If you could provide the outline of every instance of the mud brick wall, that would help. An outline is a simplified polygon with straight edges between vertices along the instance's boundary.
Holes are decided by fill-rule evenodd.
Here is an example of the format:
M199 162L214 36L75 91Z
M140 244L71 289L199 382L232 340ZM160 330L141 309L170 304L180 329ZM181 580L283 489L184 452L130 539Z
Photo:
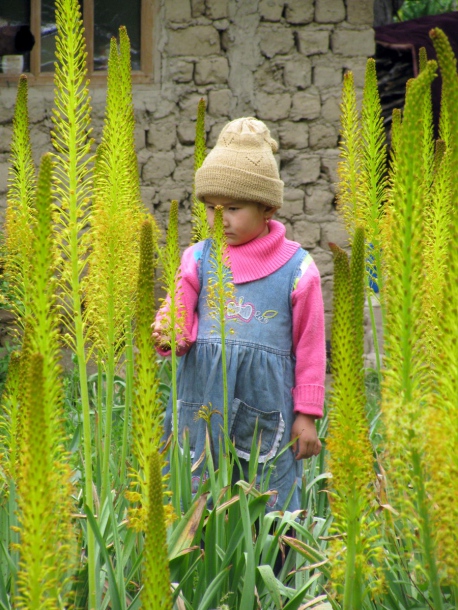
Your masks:
M222 127L227 121L242 116L255 116L265 121L280 144L278 161L285 186L285 203L277 216L286 224L288 237L297 241L312 254L320 270L329 327L332 285L332 264L328 241L346 245L346 234L336 213L334 203L339 130L339 105L343 73L349 69L353 70L357 88L362 91L366 58L375 54L372 1L363 0L154 0L154 74L151 84L134 85L134 103L137 122L136 139L144 203L154 213L160 225L165 226L170 199L179 199L181 208L182 247L188 245L190 237L190 206L193 172L193 148L197 102L203 96L208 104L207 128L209 148L213 146ZM50 110L52 106L52 86L30 87L31 136L36 160L50 148ZM9 147L16 87L3 84L0 90L0 217L4 218ZM100 136L104 110L105 90L102 85L91 89L95 138Z

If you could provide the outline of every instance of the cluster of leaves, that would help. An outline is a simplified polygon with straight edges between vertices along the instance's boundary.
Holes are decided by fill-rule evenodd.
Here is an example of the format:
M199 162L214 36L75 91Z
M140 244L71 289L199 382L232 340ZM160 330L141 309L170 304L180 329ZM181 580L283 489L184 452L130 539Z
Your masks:
M404 0L402 7L396 12L396 21L405 21L425 16L439 14L457 10L457 5L456 0Z

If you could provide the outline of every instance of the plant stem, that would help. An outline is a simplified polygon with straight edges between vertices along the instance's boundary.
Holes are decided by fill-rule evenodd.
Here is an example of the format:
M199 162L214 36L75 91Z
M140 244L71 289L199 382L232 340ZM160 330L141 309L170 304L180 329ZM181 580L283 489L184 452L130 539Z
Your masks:
M173 430L172 453L172 457L170 462L172 471L172 483L173 493L172 498L175 511L177 515L181 515L181 482L180 478L181 462L181 457L179 447L178 421L177 374L177 356L176 352L177 346L177 336L176 295L176 284L170 296L171 336L171 352L172 394Z
M426 570L429 575L429 581L435 610L443 610L443 602L437 567L435 559L430 522L427 506L427 502L426 493L421 465L421 460L417 450L413 450L411 454L412 456L412 463L414 476L417 481L416 488L423 546L425 557L425 564Z
M348 510L347 541L346 564L346 568L344 589L343 610L353 610L362 606L356 604L356 600L361 600L361 588L362 584L360 570L358 570L356 565L357 545L359 534L359 518L358 501L353 497L348 500Z
M114 333L110 333L108 341L109 345L107 357L106 383L105 423L104 452L102 471L102 482L101 505L103 505L109 492L110 484L110 459L111 447L112 425L112 417L114 397L115 356L114 351Z
M177 359L176 350L177 346L176 327L177 322L176 315L176 295L175 290L171 293L170 302L171 330L171 348L172 382L172 401L173 423L173 440L176 445L178 442L178 425L177 402Z
M99 353L97 365L97 452L99 456L103 456L103 445L102 441L103 437L103 414L102 416L103 408L103 371L101 358ZM97 483L101 483L99 480Z
M380 348L378 338L377 328L372 301L372 296L369 290L368 292L368 302L372 333L373 336L374 348L376 359L376 368L379 384L381 383L381 367Z
M225 313L225 305L224 300L220 300L220 319L221 341L222 374L223 380L223 420L224 442L225 457L228 456L227 440L229 435L228 424L228 395L227 372L226 345L226 336Z
M133 400L134 361L132 324L132 320L128 319L126 326L126 356L125 363L126 377L125 400L123 435L123 440L121 458L121 471L120 476L122 481L126 478L128 443L129 421Z
M81 399L82 406L84 442L83 441L84 453L85 495L85 500L89 509L93 514L93 506L92 455L91 434L90 411L84 341L80 299L78 290L73 290L75 323L76 352L79 370ZM95 537L91 527L87 527L88 569L89 592L88 607L89 610L96 610L96 581L95 558Z

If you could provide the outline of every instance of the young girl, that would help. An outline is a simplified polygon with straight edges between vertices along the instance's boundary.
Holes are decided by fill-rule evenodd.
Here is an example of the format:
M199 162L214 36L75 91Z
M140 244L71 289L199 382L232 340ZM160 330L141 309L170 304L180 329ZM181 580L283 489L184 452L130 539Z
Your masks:
M261 440L259 472L270 463L274 465L268 486L276 492L271 498L268 508L296 510L299 506L302 459L317 455L321 449L314 420L323 414L325 364L324 316L319 273L310 255L296 243L285 238L285 226L271 218L283 202L283 186L273 154L278 148L265 124L253 118L241 118L229 123L223 128L216 145L196 174L196 196L206 204L209 225L213 225L215 206L223 205L223 219L235 296L226 306L226 324L229 331L226 338L230 437L246 473L255 427ZM182 306L185 312L185 330L178 352L181 357L178 375L178 435L181 443L183 431L188 430L190 446L194 461L198 460L205 448L206 422L195 416L203 404L216 411L212 418L213 447L217 453L223 424L223 391L221 353L221 341L207 305L211 246L211 239L193 245L184 252L181 263ZM160 347L166 340L161 323L165 313L160 310L153 331L160 355L170 354ZM172 431L172 401L166 409L165 430L167 437ZM295 443L274 459L292 439Z

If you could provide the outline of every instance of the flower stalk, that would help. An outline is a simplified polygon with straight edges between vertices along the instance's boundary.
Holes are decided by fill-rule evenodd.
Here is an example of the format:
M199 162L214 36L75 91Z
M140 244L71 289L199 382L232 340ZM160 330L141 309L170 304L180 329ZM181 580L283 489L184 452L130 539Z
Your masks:
M5 226L7 255L5 263L5 275L9 285L12 298L10 303L16 315L17 320L20 326L24 327L24 317L29 314L29 290L32 283L30 275L31 246L31 227L34 215L33 204L36 179L30 140L28 110L28 90L27 77L23 75L19 79L17 96L13 121L13 135L12 139L8 183L6 220Z
M135 341L138 352L136 358L134 407L132 415L132 449L137 464L130 471L132 491L126 492L126 497L132 502L138 503L138 507L132 507L129 512L129 526L138 531L146 531L150 510L149 504L151 495L150 489L152 456L156 452L154 466L159 463L161 472L164 465L164 456L160 451L162 443L163 431L161 416L161 407L158 394L159 390L159 375L157 359L151 334L151 327L154 317L154 275L156 263L155 256L156 249L153 223L148 219L142 223L136 309L136 322Z
M105 363L106 386L104 449L102 471L102 503L110 490L110 455L112 448L112 428L114 397L114 380L118 364L125 357L126 377L129 382L126 393L125 422L121 455L121 472L125 472L125 460L127 452L127 435L132 393L133 342L132 337L133 312L130 305L135 298L136 287L135 280L138 267L138 236L142 213L139 193L138 174L133 139L133 117L130 76L130 44L125 29L120 29L121 44L119 49L115 38L111 39L108 69L108 84L106 110L102 141L98 149L95 176L95 198L92 216L92 250L89 261L89 271L87 287L90 332L101 360Z
M230 264L223 222L224 206L216 206L215 210L210 257L210 263L212 270L208 282L208 295L207 300L211 316L216 322L217 330L221 338L221 348L223 391L223 425L225 454L228 455L227 440L229 438L228 407L227 362L226 343L228 332L226 322L226 306L228 301L234 299L234 286L230 269Z
M166 528L165 515L163 501L163 483L161 471L162 459L159 452L156 448L151 451L149 459L149 496L143 566L143 579L142 602L144 607L153 610L172 610L172 602Z
M333 585L342 597L344 610L361 607L369 589L374 596L382 590L383 580L376 561L381 549L375 514L374 490L375 474L373 468L372 450L369 439L369 428L365 412L365 396L363 350L363 325L365 258L364 231L357 227L353 240L351 267L346 252L330 243L334 258L334 301L332 331L333 369L333 382L330 403L330 429L328 441L329 457L329 469L332 474L332 510L334 517L334 530L345 538L336 538L330 547L333 557Z
M205 206L202 202L198 200L195 194L195 183L193 184L192 205L192 242L198 242L210 237L210 228L208 224ZM203 98L199 101L197 114L194 159L194 177L196 172L202 165L206 156L206 144L205 121L206 104Z
M160 257L163 269L162 280L168 296L161 309L161 322L164 337L168 337L168 341L161 346L166 349L171 349L172 377L172 405L173 411L172 420L174 444L178 443L177 386L177 349L179 341L183 341L184 333L184 313L182 305L182 292L181 285L178 225L178 201L174 200L171 203L165 247L159 250Z
M89 202L93 187L91 169L93 159L90 120L90 101L87 83L86 49L82 18L77 0L56 0L56 16L57 34L56 39L55 92L51 138L55 150L53 180L54 194L59 210L57 218L57 231L60 255L59 267L61 271L59 283L63 313L62 320L67 330L65 338L77 356L80 384L83 427L85 497L85 502L93 514L93 510L91 421L87 379L85 338L86 326L82 306L82 280L86 267L89 235ZM95 538L91 528L87 528L89 593L88 608L93 610L97 607L96 590Z

